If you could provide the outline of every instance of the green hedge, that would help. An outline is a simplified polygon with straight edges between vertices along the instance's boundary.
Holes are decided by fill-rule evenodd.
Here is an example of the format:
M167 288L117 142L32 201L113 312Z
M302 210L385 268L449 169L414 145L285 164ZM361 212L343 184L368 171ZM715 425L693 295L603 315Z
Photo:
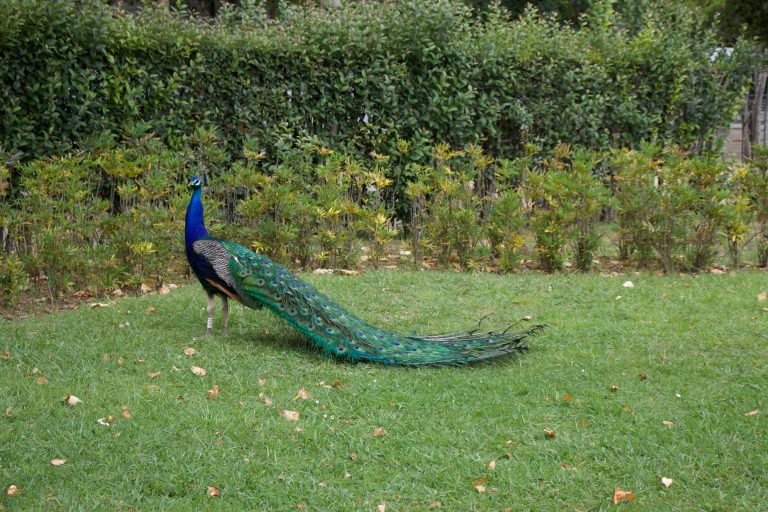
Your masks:
M753 53L751 45L739 40L732 55L712 57L717 39L681 7L661 7L647 12L642 30L630 34L607 2L598 2L578 30L530 11L514 22L495 10L479 19L464 4L421 0L348 6L333 12L310 10L288 11L278 23L251 16L222 16L211 24L153 11L129 17L95 0L6 0L0 3L0 144L10 153L23 152L27 159L66 152L96 134L155 133L177 148L182 137L202 125L217 127L232 155L240 152L245 137L269 152L283 136L316 136L333 147L361 153L393 150L398 139L462 146L479 140L493 156L518 155L525 141L551 148L559 141L597 148L638 145L641 141L654 138L699 149L710 144L717 129L727 124L748 80Z

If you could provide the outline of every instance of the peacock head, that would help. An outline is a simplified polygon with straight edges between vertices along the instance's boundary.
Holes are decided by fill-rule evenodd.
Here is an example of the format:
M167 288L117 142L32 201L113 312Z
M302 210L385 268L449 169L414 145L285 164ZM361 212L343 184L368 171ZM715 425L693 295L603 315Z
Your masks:
M199 189L202 185L202 181L200 177L198 176L193 176L192 178L191 176L189 183L188 182L189 187L193 189L194 190Z

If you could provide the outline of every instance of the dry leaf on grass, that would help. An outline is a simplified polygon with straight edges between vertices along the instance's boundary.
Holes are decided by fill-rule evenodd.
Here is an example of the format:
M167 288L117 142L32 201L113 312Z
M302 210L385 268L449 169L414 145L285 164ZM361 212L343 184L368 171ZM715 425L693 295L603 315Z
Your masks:
M61 459L55 458L57 459L53 459L50 461L51 465L55 466L56 467L64 465L67 462L63 459Z
M629 491L624 491L618 488L617 488L613 495L612 503L617 504L623 501L636 501L636 496L633 492Z
M196 354L196 350L192 347L188 347L184 349L183 354L189 357L193 356Z
M67 395L64 400L65 403L70 406L74 406L82 402L82 400L77 397L73 395Z
M298 391L294 399L295 400L303 399L304 400L308 399L311 397L310 393L306 389L302 387Z
M375 437L382 437L387 435L387 433L385 429L380 427L378 427L374 430L373 435Z
M216 384L214 384L213 389L207 391L207 398L217 398L219 394L219 386Z
M158 294L161 295L166 295L171 293L171 291L169 287L165 286L161 286L158 290Z
M767 296L765 292L762 292L757 295L757 300L761 302L766 301Z
M192 373L197 376L203 376L207 375L207 370L204 369L200 367L194 366L191 369Z
M759 411L757 410L753 410L744 414L744 416L755 416L759 414Z
M533 317L529 315L525 315L527 316L522 317L522 320L526 321L530 321L534 318Z
M358 454L355 452L351 452L350 457L351 460L353 461L357 461L358 459Z
M386 503L382 503L377 506L376 512L385 512L386 510Z
M673 484L674 480L670 478L664 477L662 477L661 480L662 484L667 488L668 488Z
M351 478L352 475L349 472L345 471L343 476L345 477L343 478Z
M160 389L160 387L156 385L151 385L144 388L148 391L152 391L152 392L161 390Z
M494 470L496 467L496 460L492 460L488 463L487 468L490 470Z
M264 405L268 407L273 405L273 402L267 397L266 397L264 393L259 393L259 398L263 401Z
M482 493L486 492L486 488L483 484L474 486L478 493Z
M131 417L131 415L127 406L122 406L122 410L121 415L123 418L130 419Z
M208 486L207 489L207 495L210 497L219 497L221 493L220 489L218 487L212 486Z
M91 303L90 306L92 308L103 308L110 307L110 304L106 303Z
M36 383L39 385L43 385L47 383L47 377L45 376L43 376L36 379Z
M267 379L259 378L258 381L259 386L265 386L267 381L265 380Z
M571 394L567 394L562 397L562 401L569 402L573 400L573 398Z
M143 294L147 294L151 292L152 291L151 287L146 284L142 283L140 290Z
M284 418L290 421L296 421L300 418L300 413L295 411L291 411L283 409L280 410L280 415Z
M153 379L156 378L161 375L161 371L155 371L153 372L148 372L148 377Z
M4 351L2 354L2 359L6 361L10 359L10 354L8 351Z
M632 288L634 287L634 283L632 281L628 280L623 283L622 286L626 288Z
M147 307L145 311L150 314L155 313L158 311L157 308L150 306L148 307Z
M332 383L331 387L335 389L339 389L343 387L344 387L344 385L341 381L337 380L336 380Z
M15 485L11 484L7 489L6 491L6 495L9 496L15 496L21 493L22 491L23 490Z
M544 431L544 433L547 438L555 438L557 434L555 433L557 432L545 428Z
M662 421L663 425L667 427L668 428L672 428L673 425L674 427L674 423L671 421L666 420Z
M442 503L439 501L434 501L429 504L428 508L432 509L433 508L438 508L442 506Z

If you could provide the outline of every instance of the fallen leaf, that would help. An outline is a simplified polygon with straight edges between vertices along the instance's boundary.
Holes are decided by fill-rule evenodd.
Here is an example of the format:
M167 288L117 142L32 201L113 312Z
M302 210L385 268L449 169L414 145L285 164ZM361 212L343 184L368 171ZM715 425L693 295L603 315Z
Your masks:
M544 431L546 437L549 438L555 438L557 434L553 431L545 428Z
M4 412L4 417L8 418L12 417L13 413L12 408L11 406L7 406Z
M6 491L6 495L10 497L11 496L15 496L21 493L22 491L23 490L15 485L11 484L7 489Z
M295 411L291 411L283 409L280 410L280 415L284 418L290 421L296 421L300 418L300 413Z
M317 485L322 488L326 488L327 487L327 483L321 482Z
M183 354L189 357L193 356L196 354L196 350L192 347L188 347L184 349Z
M2 354L2 359L7 361L8 360L10 359L10 354L8 351L4 351Z
M61 459L55 458L57 459L53 459L50 461L51 465L55 466L56 467L64 465L67 462L63 459Z
M670 478L664 477L662 477L661 480L662 484L667 488L668 488L673 484L674 480Z
M757 295L757 300L761 302L766 301L767 296L765 292L762 292Z
M297 509L300 510L305 510L306 506L304 503L298 503L296 506Z
M110 425L106 418L99 418L98 420L97 418L97 423L103 426L110 426Z
M755 416L760 413L759 412L758 410L753 410L744 414L744 416Z
M632 281L628 280L622 284L623 287L628 288L632 288L634 287L634 283Z
M355 452L351 452L350 457L351 460L353 461L357 461L358 459L358 454Z
M617 504L623 501L635 501L636 497L634 493L629 491L624 491L618 488L617 488L614 493L612 501L613 504Z
M641 373L640 375L639 373L639 379L642 381L646 381L648 380L648 376L645 374Z
M622 298L622 296L621 295L617 295L615 298L615 300L621 300Z
M140 290L143 294L147 294L151 292L152 291L151 287L144 283L141 284Z
M664 426L670 428L675 424L671 421L667 420L663 420L662 422Z
M508 459L512 459L513 457L513 453L511 452L506 452L505 454Z
M533 317L529 315L525 315L527 316L522 317L522 320L527 321L531 321Z
M91 302L90 307L94 309L97 308L105 308L110 306L110 304L104 303L92 303Z
M161 286L158 290L158 294L161 295L166 295L171 293L171 291L169 287L165 286Z
M123 366L125 362L124 358L123 357L119 357L117 361L117 363L119 366Z
M273 405L273 403L269 398L264 395L264 393L259 393L259 398L263 401L264 405L268 407Z
M432 501L428 506L428 508L438 508L442 506L442 503L439 501Z
M155 313L157 312L157 308L150 306L145 310L146 312L152 314L150 313Z
M623 412L626 413L631 413L632 411L632 410L629 406L625 406L623 409Z
M345 477L343 478L351 478L352 475L349 472L345 471L343 476Z
M344 385L341 381L337 380L336 380L332 383L331 387L335 389L339 389L343 387L344 387Z
M172 290L177 289L180 287L176 284L172 283L169 283L165 286Z
M210 497L216 497L220 496L221 493L219 488L214 486L208 486L207 489L207 495Z
M131 417L131 415L127 406L123 406L122 409L121 415L123 418L130 419Z
M492 460L488 463L487 468L490 470L494 470L496 467L496 460Z
M204 369L200 367L194 366L191 369L192 373L197 376L203 376L207 375L207 370Z
M47 378L46 376L42 376L35 380L38 385L43 385L47 383Z
M474 486L483 485L488 482L488 478L486 477L482 477L473 481L473 484Z
M153 379L161 375L161 371L157 371L153 372L148 372L148 376Z
M571 394L567 394L562 397L562 401L569 402L573 400L573 398Z
M619 390L618 386L614 385L610 385L609 388L610 391L613 392L617 392Z
M219 386L216 384L214 384L213 389L207 391L207 398L217 398L219 394Z
M385 512L386 510L386 503L382 503L377 506L376 512Z
M156 385L151 385L144 388L148 391L159 391L160 389L160 387Z
M303 400L309 399L311 395L310 394L306 389L302 387L298 391L295 397L294 396L294 400L305 399Z
M375 437L382 437L387 435L387 434L386 430L380 427L378 427L374 430L373 435Z
M36 374L40 373L40 372L39 368L35 367L36 368L33 368L31 372L33 375Z
M82 400L77 397L73 395L67 395L64 400L65 403L70 406L74 406L82 402Z
M332 274L333 272L333 270L331 269L320 268L313 270L313 273L319 275L328 274Z
M486 487L483 485L476 485L475 488L476 489L478 493L482 493L486 492Z
M114 290L113 289L112 295L116 297L123 297L125 294L122 289L118 288Z
M259 386L265 386L267 381L265 380L267 379L259 378L258 381Z

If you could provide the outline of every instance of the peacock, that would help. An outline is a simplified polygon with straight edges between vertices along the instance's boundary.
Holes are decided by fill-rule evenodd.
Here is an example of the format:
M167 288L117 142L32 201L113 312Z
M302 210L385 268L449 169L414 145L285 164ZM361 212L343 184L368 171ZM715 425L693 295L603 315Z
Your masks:
M189 185L193 191L186 214L185 227L185 244L187 257L192 270L202 285L208 297L206 336L211 336L216 295L221 298L224 334L228 331L228 299L233 299L250 308L259 309L267 307L324 351L338 357L359 361L370 361L386 364L412 366L459 364L472 363L526 350L523 340L539 331L543 326L538 325L521 331L510 332L510 328L499 331L480 332L479 327L465 332L428 336L410 336L398 334L373 326L351 313L279 264L236 243L209 236L204 223L204 209L202 201L203 180L196 176L191 178Z

